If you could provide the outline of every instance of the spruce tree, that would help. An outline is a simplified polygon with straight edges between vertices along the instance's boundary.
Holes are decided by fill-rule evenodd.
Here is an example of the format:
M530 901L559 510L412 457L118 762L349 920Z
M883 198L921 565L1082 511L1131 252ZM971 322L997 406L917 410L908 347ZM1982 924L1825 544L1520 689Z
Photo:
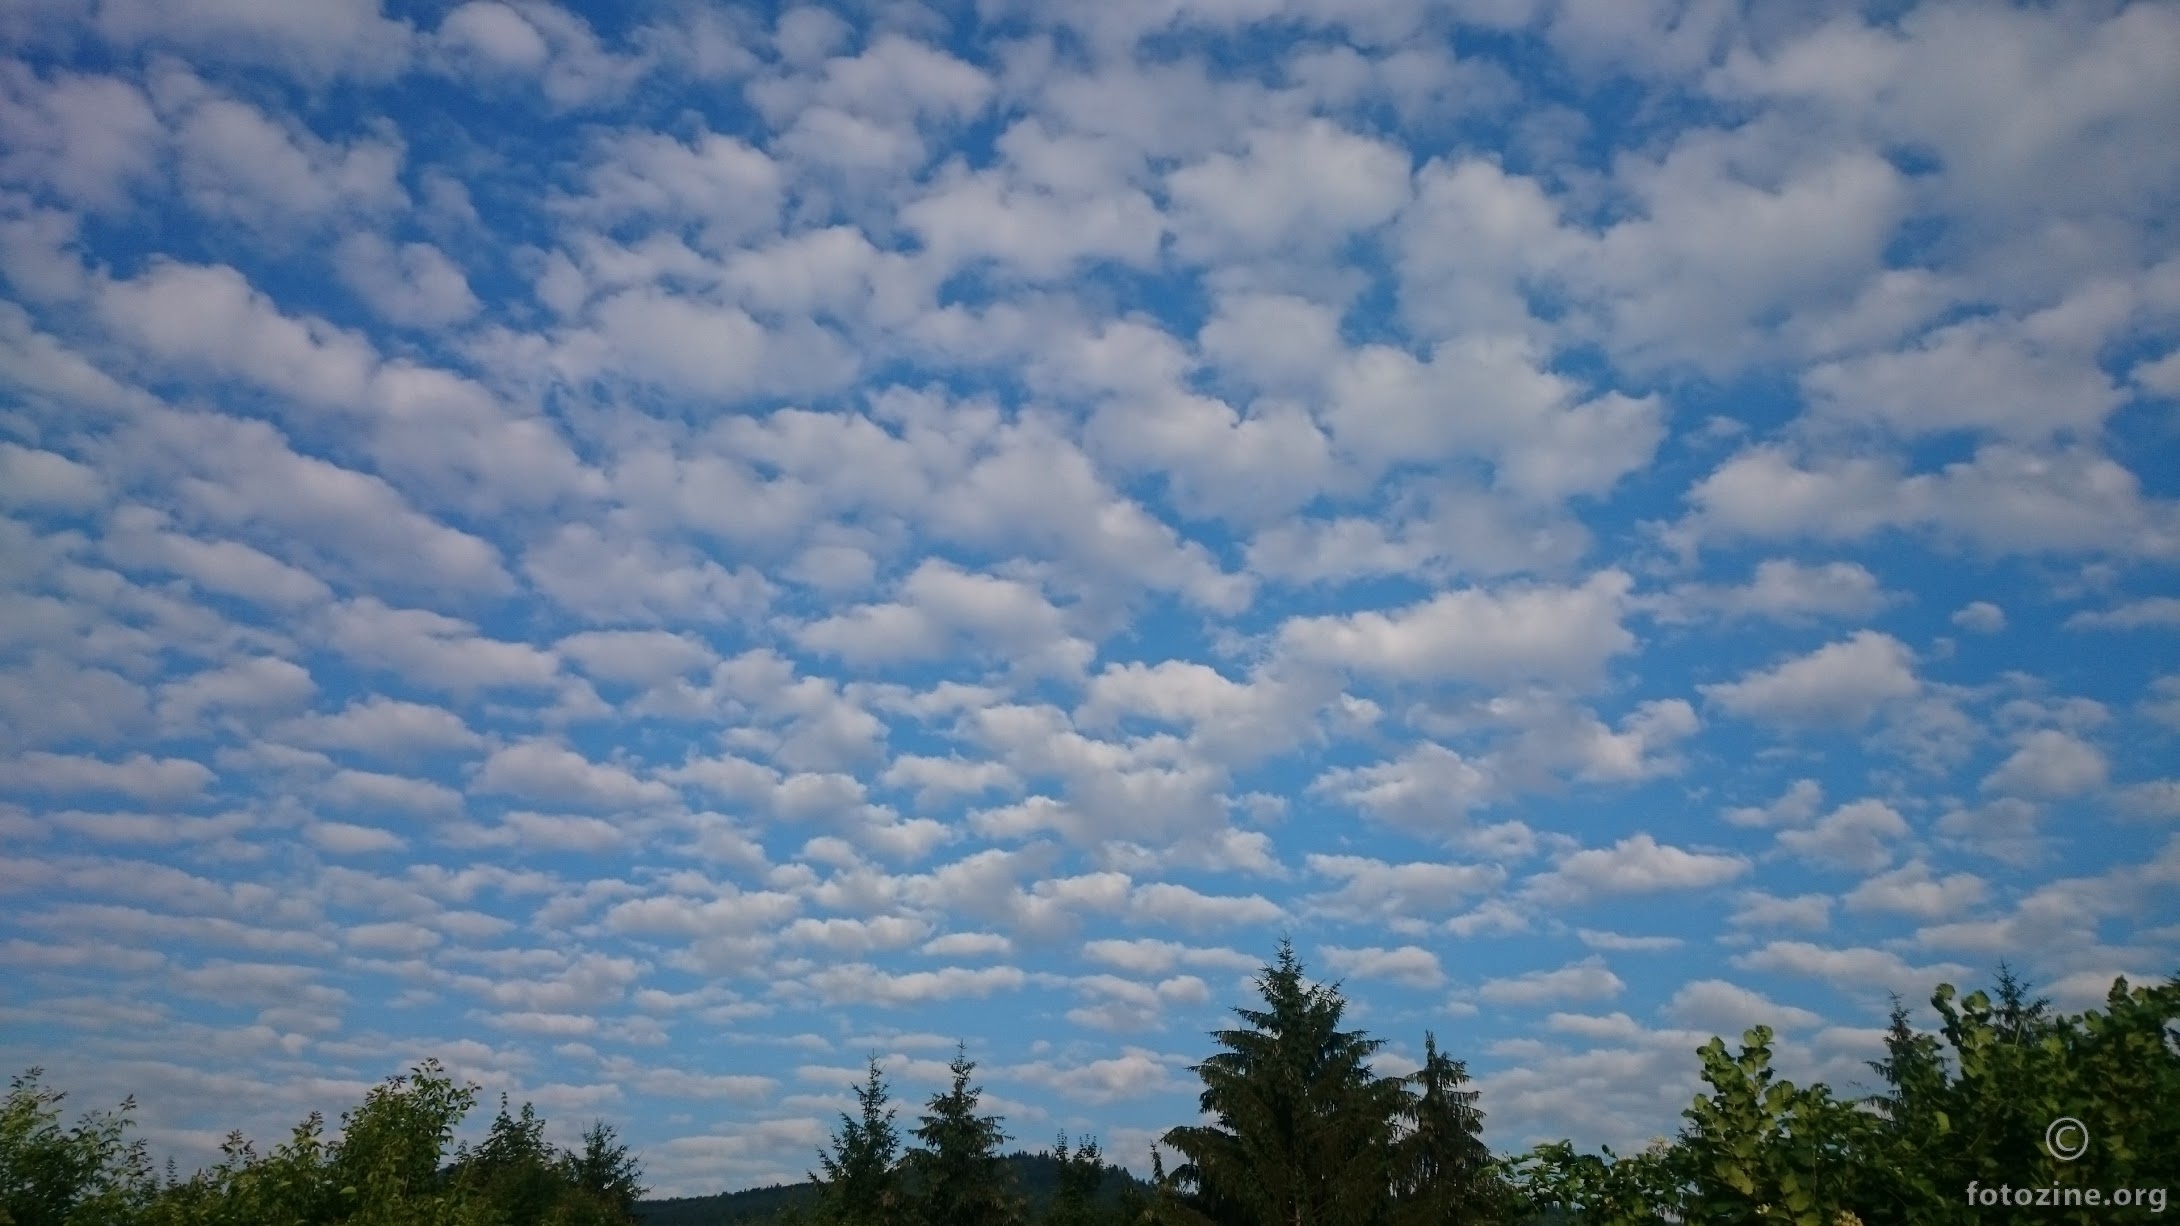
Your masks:
M893 1121L896 1115L876 1056L869 1059L866 1082L855 1090L858 1106L858 1118L842 1113L840 1130L834 1135L832 1153L819 1153L823 1176L810 1175L820 1186L818 1212L820 1220L834 1226L886 1226L896 1220L901 1202L896 1166L900 1138Z
M907 1164L913 1180L916 1215L928 1226L1015 1226L1026 1217L1024 1204L1013 1191L1010 1178L1000 1159L1000 1147L1007 1139L1000 1117L978 1114L983 1089L970 1083L976 1065L967 1058L964 1045L950 1064L951 1087L932 1096L914 1134L923 1147L907 1154Z
M1395 1146L1395 1221L1405 1226L1451 1226L1497 1220L1502 1202L1489 1149L1481 1138L1482 1113L1477 1109L1478 1092L1463 1088L1467 1083L1466 1065L1439 1050L1433 1033L1426 1031L1424 1065L1407 1079L1415 1094L1410 1126Z
M545 1123L530 1102L523 1103L518 1116L509 1114L508 1097L502 1093L498 1111L483 1142L474 1148L462 1147L455 1161L457 1178L505 1213L509 1226L537 1226L559 1200L565 1185L559 1167L559 1156L543 1137Z
M1064 1131L1057 1140L1054 1153L1058 1163L1058 1184L1052 1204L1044 1219L1044 1226L1092 1226L1101 1219L1097 1205L1097 1198L1105 1173L1102 1153L1095 1139L1084 1138L1071 1150Z
M642 1182L642 1164L618 1138L612 1126L600 1119L583 1133L583 1149L563 1154L561 1162L563 1177L578 1197L597 1207L611 1221L635 1221L635 1205L647 1191Z
M1235 1009L1249 1027L1213 1032L1222 1049L1193 1068L1204 1084L1199 1107L1214 1122L1170 1129L1162 1140L1186 1159L1174 1174L1190 1191L1191 1207L1214 1223L1278 1223L1282 1226L1353 1226L1383 1221L1389 1210L1394 1179L1393 1149L1398 1129L1413 1107L1402 1078L1376 1076L1367 1061L1384 1042L1340 1027L1346 1004L1336 985L1308 985L1290 942L1282 939L1275 964L1265 967L1257 983L1265 1009Z

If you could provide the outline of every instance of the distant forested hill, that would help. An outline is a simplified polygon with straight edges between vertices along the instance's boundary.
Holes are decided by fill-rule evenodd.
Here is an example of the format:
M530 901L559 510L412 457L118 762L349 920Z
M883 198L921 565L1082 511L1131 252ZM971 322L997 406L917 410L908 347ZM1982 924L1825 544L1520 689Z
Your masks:
M777 1185L703 1197L639 1201L636 1206L637 1219L645 1226L734 1226L771 1222L782 1209L811 1203L816 1194L816 1185L805 1182L789 1185ZM1017 1190L1029 1200L1033 1213L1041 1213L1057 1190L1060 1164L1049 1152L1029 1153L1017 1152L1003 1157L1006 1168L1014 1175ZM1119 1166L1108 1166L1101 1190L1101 1201L1115 1202L1123 1188L1131 1185L1148 1194L1148 1186Z

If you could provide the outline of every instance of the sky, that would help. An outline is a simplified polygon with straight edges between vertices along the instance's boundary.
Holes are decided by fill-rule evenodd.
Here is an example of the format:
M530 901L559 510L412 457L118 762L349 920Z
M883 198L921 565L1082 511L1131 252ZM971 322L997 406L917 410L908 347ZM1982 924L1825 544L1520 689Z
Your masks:
M1676 1129L1707 1038L1771 1024L1788 1074L1862 1092L1894 992L1928 1025L1935 984L1986 985L2003 958L2064 1009L2180 969L2180 145L2180 9L2170 5L1532 0L1132 0L799 7L326 0L15 0L0 16L0 1060L98 1107L134 1093L154 1156L201 1164L231 1127L266 1142L430 1055L495 1096L535 1101L563 1142L595 1116L636 1145L655 1190L682 1195L802 1178L872 1055L912 1115L961 1041L1018 1144L1087 1131L1140 1170L1156 1133L1196 1115L1192 1073L1284 933L1404 1073L1431 1032L1474 1073L1492 1146L1635 1144Z

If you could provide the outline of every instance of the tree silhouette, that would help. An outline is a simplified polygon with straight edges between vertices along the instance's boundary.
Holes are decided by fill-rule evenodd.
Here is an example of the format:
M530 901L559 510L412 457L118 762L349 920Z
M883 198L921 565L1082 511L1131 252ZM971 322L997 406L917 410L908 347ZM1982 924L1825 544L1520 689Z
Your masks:
M970 1084L976 1064L967 1058L964 1044L950 1064L952 1079L948 1089L934 1094L914 1133L922 1148L910 1151L905 1162L915 1185L914 1205L918 1216L928 1226L1013 1226L1025 1217L1024 1205L1014 1193L1000 1158L1000 1147L1007 1139L1000 1117L980 1114L982 1088Z
M1175 1172L1189 1207L1214 1223L1278 1223L1282 1226L1334 1226L1382 1221L1394 1182L1393 1149L1400 1123L1410 1114L1411 1102L1401 1078L1378 1076L1367 1063L1383 1042L1340 1027L1346 1004L1336 985L1307 984L1290 940L1282 939L1274 963L1264 968L1256 984L1265 1008L1234 1010L1248 1026L1213 1032L1222 1050L1192 1068L1205 1084L1198 1103L1211 1123L1174 1127L1162 1139L1185 1159Z
M877 1226L895 1221L901 1203L896 1168L900 1142L888 1088L875 1055L869 1059L866 1081L856 1089L858 1116L841 1115L841 1127L834 1137L831 1152L819 1154L824 1177L811 1176L821 1187L817 1211L822 1220L842 1226Z

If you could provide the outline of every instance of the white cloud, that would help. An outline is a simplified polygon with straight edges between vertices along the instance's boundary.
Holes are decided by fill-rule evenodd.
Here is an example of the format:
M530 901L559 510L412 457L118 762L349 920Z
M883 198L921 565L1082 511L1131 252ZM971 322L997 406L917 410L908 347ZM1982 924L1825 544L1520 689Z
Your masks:
M484 638L471 623L421 609L397 609L367 597L335 606L326 616L325 637L332 645L355 660L395 672L414 684L459 694L500 687L540 689L554 685L560 677L558 660L550 653L527 644Z
M1310 854L1304 861L1311 873L1340 882L1338 889L1309 897L1309 905L1342 918L1387 918L1429 915L1459 910L1469 899L1496 889L1505 880L1505 870L1499 866L1425 862L1393 863L1362 856Z
M1680 938L1661 936L1634 936L1585 928L1577 929L1577 936L1587 946L1593 949L1610 952L1660 952L1679 948L1687 943Z
M1511 1007L1532 1007L1561 1001L1606 999L1619 995L1626 987L1625 981L1611 971L1601 957L1594 956L1550 971L1531 971L1515 977L1488 980L1478 987L1477 995L1487 1003Z
M1425 988L1439 985L1445 979L1436 955L1417 946L1408 945L1390 949L1381 947L1350 948L1328 945L1320 951L1327 965L1343 977L1363 979L1387 979L1410 987Z
M320 576L362 580L391 590L501 594L514 586L493 544L422 514L385 479L295 452L281 434L265 423L203 414L164 413L140 418L116 446L126 467L173 476L179 485L187 517L256 542L263 551ZM194 308L184 301L172 308L186 314Z
M591 762L572 750L543 741L529 741L501 748L487 759L470 784L474 791L505 794L546 803L562 803L602 809L617 809L670 803L677 797L672 788L660 783L640 780L621 767Z
M649 687L667 682L715 663L717 658L710 648L690 635L661 631L588 631L565 637L553 645L555 653L573 660L594 679Z
M598 148L599 160L589 174L589 195L571 205L580 214L613 221L650 217L699 224L704 242L719 245L773 228L784 179L774 159L739 139L704 130L685 143L660 132L629 132L605 139Z
M1181 1084L1172 1071L1170 1058L1142 1048L1128 1047L1117 1057L1095 1060L1069 1068L1038 1064L1008 1068L1008 1075L1051 1087L1069 1101L1097 1107L1172 1090Z
M2095 348L2102 336L2057 339L2040 336L2039 317L2018 321L1977 320L1936 329L1910 349L1863 356L1815 366L1804 377L1804 386L1819 413L1874 422L1905 436L1974 428L2031 443L2058 433L2093 434L2125 397L2096 361Z
M308 670L293 662L261 655L220 668L208 669L174 680L161 688L158 713L162 720L179 730L192 731L196 722L211 711L240 715L279 714L307 704L317 688Z
M1988 895L1987 882L1970 874L1960 873L1937 877L1926 862L1918 859L1898 869L1868 878L1845 897L1844 904L1850 912L1903 914L1927 921L1953 918L1983 902Z
M501 69L535 72L542 67L551 54L541 33L512 6L488 1L462 4L442 18L436 39L444 50L473 54Z
M1813 1026L1822 1020L1820 1015L1807 1009L1779 1004L1754 991L1721 979L1702 979L1684 984L1663 1007L1666 1014L1679 1024L1736 1038L1748 1028L1763 1024L1776 1031Z
M1858 563L1834 562L1812 567L1789 559L1768 559L1758 564L1748 584L1730 587L1688 585L1672 590L1661 602L1660 613L1678 620L1709 612L1727 618L1761 617L1794 623L1814 618L1865 618L1881 610L1890 600L1874 574Z
M2148 628L2180 628L2180 598L2166 597L2152 597L2128 602L2108 610L2085 610L2071 615L2064 624L2066 629L2091 629L2124 630Z
M1728 822L1741 826L1798 826L1815 817L1822 802L1823 789L1816 779L1803 778L1795 781L1778 799L1763 807L1738 807L1725 810L1723 815Z
M132 83L116 77L57 72L42 78L20 62L11 62L0 70L0 122L10 134L9 148L0 154L0 181L46 191L73 205L112 210L124 204L132 190L153 180L165 134L147 97Z
M1015 945L1009 938L995 933L950 933L933 938L922 945L918 951L933 957L950 958L984 957L999 958L1012 957Z
M1111 185L1094 192L1055 191L993 171L967 172L956 169L901 210L901 220L917 234L929 259L942 271L962 270L989 260L1015 276L1031 281L1058 280L1083 265L1107 260L1133 267L1148 267L1155 261L1166 226L1155 203L1141 190Z
M584 19L555 5L529 0L508 4L493 0L471 0L445 15L430 42L441 70L490 82L495 78L532 80L555 109L582 106L619 96L644 75L650 64L642 55L617 55L607 50Z
M1335 242L1352 231L1369 228L1390 219L1407 200L1410 158L1407 152L1316 119L1292 129L1257 130L1244 137L1245 155L1219 153L1170 173L1166 186L1178 209L1181 251L1190 255L1224 252L1264 253Z
M2180 675L2169 675L2152 679L2149 686L2150 694L2141 705L2142 712L2153 720L2170 728L2180 728Z
M1027 982L1026 973L1014 967L950 968L889 974L866 964L839 964L818 969L807 978L808 986L829 1003L898 1006L963 999L978 999L1021 989Z
M176 45L207 59L273 64L310 77L382 77L400 70L410 52L413 32L409 24L386 16L378 0L299 0L295 3L265 3L242 0L113 0L98 7L98 31L120 44Z
M2125 785L2118 790L2117 805L2121 812L2129 817L2154 819L2169 819L2180 818L2180 780L2160 779Z
M117 794L149 803L185 803L197 799L218 777L200 762L178 758L156 758L137 752L115 763L87 756L32 752L14 759L6 773L13 790L65 794Z
M284 610L319 604L331 598L331 588L315 574L281 561L260 550L233 540L208 540L166 530L167 516L150 508L132 504L117 509L110 518L101 545L110 562L130 570L151 570L181 575L208 592L246 599Z
M1360 768L1334 768L1311 783L1311 790L1329 794L1381 818L1421 830L1454 831L1466 826L1468 810L1490 802L1500 791L1486 769L1433 742L1423 742L1398 759Z
M1698 686L1705 698L1738 715L1791 726L1858 726L1867 722L1889 703L1914 696L1922 687L1913 670L1913 653L1900 641L1880 632L1862 631L1803 656L1785 660L1766 671L1747 674L1735 682Z
M1152 938L1102 939L1084 942L1082 952L1085 957L1129 974L1145 977L1167 975L1179 967L1236 971L1254 971L1260 964L1256 957L1223 947L1198 947Z
M1240 896L1206 895L1186 886L1166 882L1136 886L1129 897L1130 914L1138 920L1164 924L1190 931L1204 931L1222 928L1260 927L1278 921L1285 914L1278 905L1258 895Z
M1183 660L1163 660L1152 666L1136 662L1111 664L1090 680L1073 718L1080 727L1105 730L1130 717L1188 728L1192 743L1222 761L1247 763L1281 753L1302 739L1314 723L1313 700L1320 696L1317 688L1260 675L1243 682L1233 681L1209 665Z
M322 139L296 121L270 115L245 101L210 95L190 106L174 133L182 188L193 206L206 214L272 230L342 216L374 216L408 203L399 179L404 154L400 142L390 136L360 138L343 146Z
M304 837L321 851L338 856L364 856L405 851L409 841L394 832L375 827L335 821L319 820L311 823L304 831Z
M1807 466L1777 447L1756 447L1731 458L1689 491L1696 532L1730 539L1859 541L1891 528L1920 530L1992 555L2115 552L2127 556L2169 557L2180 551L2180 509L2169 500L2144 499L2138 478L2113 460L2080 447L2049 451L1995 443L1934 472L1906 474L1890 461L1864 457L1820 459Z
M1623 602L1633 582L1625 573L1605 570L1578 586L1514 586L1495 591L1473 588L1443 593L1428 601L1392 613L1366 612L1346 616L1294 618L1279 629L1280 650L1296 660L1345 666L1359 672L1409 680L1460 680L1510 682L1536 678L1579 681L1593 677L1612 657L1634 647L1634 637L1619 623Z
M1431 463L1466 456L1486 458L1495 466L1495 485L1521 498L1549 503L1577 494L1604 495L1624 476L1646 465L1665 434L1658 402L1609 392L1583 400L1576 381L1547 369L1538 345L1522 337L1484 335L1441 342L1426 363L1387 345L1369 345L1351 354L1332 377L1327 421L1339 447L1376 471L1395 464Z
M1954 963L1912 966L1895 954L1869 947L1829 948L1802 941L1773 941L1755 950L1733 956L1730 961L1737 968L1813 978L1847 990L1859 991L1884 990L1912 998L1925 995L1940 982L1964 983L1971 969Z
M2007 623L2006 615L2001 607L1988 601L1974 601L1957 610L1951 617L1952 624L1975 633L1988 634L1996 633L2004 629Z
M1896 810L1880 801L1865 799L1842 806L1805 829L1782 830L1776 838L1780 846L1807 861L1869 873L1891 862L1891 845L1909 835L1912 829Z
M316 406L346 406L361 402L378 355L362 336L313 318L289 316L239 272L228 265L188 265L162 259L137 278L105 285L98 303L109 324L150 353L176 363L250 381Z
M1985 792L2036 799L2063 799L2097 789L2105 784L2109 767L2103 752L2070 733L2051 728L2029 733L2020 739L2017 750L1981 781Z
M1079 674L1095 653L1095 645L1068 632L1065 615L1031 584L966 571L940 560L927 560L901 582L898 602L863 606L811 623L798 633L802 644L858 662L914 661L965 652L991 655L1028 673Z
M468 320L481 307L462 270L437 247L425 242L408 242L397 248L380 236L359 231L342 240L334 250L334 264L342 278L382 319L397 325L418 328L436 328Z
M341 749L398 761L426 754L471 751L483 746L485 740L467 726L460 716L443 708L374 695L352 700L338 713L312 713L284 722L270 731L273 736L291 743L329 749Z
M1646 832L1621 839L1611 847L1575 851L1562 857L1552 871L1532 877L1525 888L1547 901L1576 903L1618 895L1706 889L1749 873L1750 862L1741 856L1694 851L1660 843Z
M1240 380L1267 391L1309 391L1319 385L1340 351L1339 314L1322 304L1289 294L1231 293L1220 296L1214 315L1200 329L1197 339L1205 358L1216 365L1221 377Z
M1954 808L1942 815L1935 826L1937 832L1958 846L1965 846L1981 854L2015 865L2029 865L2041 857L2046 844L2037 831L2045 812L2037 803L2018 797L2007 796L1976 806Z
M523 555L523 572L539 590L570 611L595 622L663 623L675 620L725 621L764 610L775 594L775 588L755 569L745 566L730 569L690 548L676 548L652 539L618 539L589 524L573 523L562 526L548 539L531 546Z
M393 809L426 816L448 816L461 812L462 800L460 793L432 781L385 773L341 769L330 777L319 791L319 795L334 808L353 810Z

